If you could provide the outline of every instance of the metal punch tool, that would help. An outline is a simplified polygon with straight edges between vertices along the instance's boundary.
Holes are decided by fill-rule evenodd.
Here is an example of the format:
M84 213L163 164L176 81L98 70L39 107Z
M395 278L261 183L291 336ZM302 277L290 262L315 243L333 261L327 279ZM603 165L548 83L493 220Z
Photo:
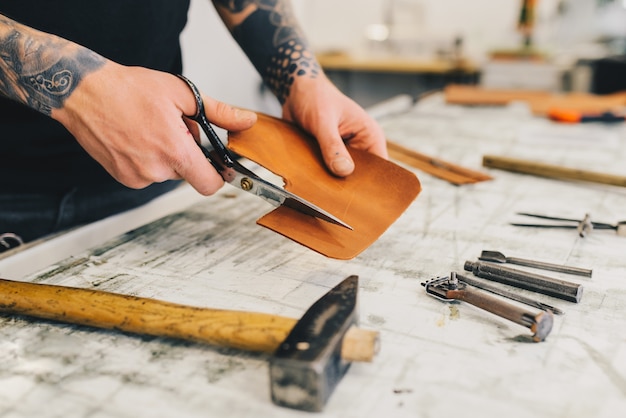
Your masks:
M427 293L428 294L438 299L449 302L454 300L463 301L530 329L534 333L531 339L535 342L544 341L548 334L551 332L553 324L553 313L548 310L541 310L534 312L491 295L487 291L482 291L464 282L458 280L455 272L452 272L449 277L439 277L422 283Z
M571 266L550 263L541 261L512 257L506 257L503 253L496 251L483 250L478 258L479 260L497 263L502 263L513 264L540 269L588 277L592 277L592 270Z
M283 205L300 212L349 229L352 227L326 211L300 197L281 188L262 178L238 162L235 154L229 151L219 138L210 124L205 114L204 104L200 93L196 86L186 77L179 75L177 76L187 83L194 95L197 107L196 114L192 116L187 116L199 124L206 135L211 145L211 149L198 144L204 155L223 178L225 182L242 190L262 198L277 207Z
M589 234L592 230L615 230L618 236L626 236L626 221L622 221L615 224L591 221L591 216L587 213L582 220L576 219L549 216L537 214L525 213L517 213L518 215L553 221L557 221L558 223L545 224L539 223L510 223L514 226L526 227L549 228L576 229L580 237L584 237Z

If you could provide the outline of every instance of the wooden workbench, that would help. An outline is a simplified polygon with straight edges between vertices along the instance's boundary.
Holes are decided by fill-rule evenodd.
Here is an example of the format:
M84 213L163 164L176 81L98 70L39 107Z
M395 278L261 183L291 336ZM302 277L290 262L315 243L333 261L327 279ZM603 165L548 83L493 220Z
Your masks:
M342 52L332 53L318 53L317 58L321 66L330 79L344 92L362 106L369 107L400 94L408 94L417 97L427 92L440 89L449 83L464 84L476 84L480 69L478 65L466 59L453 60L434 57L430 58L420 57L409 57L396 54L384 54L346 53Z
M495 180L459 187L418 172L424 190L404 215L373 245L352 261L329 260L254 223L269 207L230 188L159 219L91 247L68 250L59 260L28 274L28 263L41 257L40 248L62 247L77 231L54 239L51 246L36 246L0 262L0 277L97 289L198 306L259 311L297 318L318 298L348 275L358 274L361 327L381 331L382 350L373 364L354 364L318 417L546 417L553 418L622 417L626 406L626 239L608 231L596 231L582 239L574 231L525 229L508 225L520 211L581 218L588 212L597 221L614 222L626 219L626 190L617 187L557 181L492 170ZM313 415L273 406L269 394L266 357L173 340L136 336L23 318L0 316L0 417L304 417ZM626 132L623 126L563 126L535 117L522 107L472 109L445 105L442 98L434 95L407 112L380 120L390 139L423 152L479 170L483 153L504 154L626 175ZM528 292L521 292L563 309L566 315L555 317L554 329L544 343L529 343L529 330L467 304L446 304L425 294L421 281L463 269L464 260L475 260L484 248L509 255L594 269L592 279L543 272L585 285L581 302L576 304ZM24 277L6 277L19 271L18 260Z

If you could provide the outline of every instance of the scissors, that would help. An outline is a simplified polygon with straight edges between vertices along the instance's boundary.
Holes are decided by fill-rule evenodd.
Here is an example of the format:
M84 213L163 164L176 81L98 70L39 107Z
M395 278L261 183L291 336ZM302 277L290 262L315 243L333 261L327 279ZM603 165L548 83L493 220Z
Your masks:
M277 207L283 205L303 213L352 230L352 227L326 211L292 193L285 190L260 177L239 163L236 156L228 150L219 138L206 118L204 104L199 90L189 79L182 75L177 76L187 83L194 95L197 106L196 114L189 117L200 125L210 142L212 150L197 143L205 156L226 182L242 190L262 198Z
M535 224L531 223L510 223L514 226L526 227L549 228L576 229L578 232L580 237L584 237L589 234L592 230L615 230L618 236L626 236L626 221L622 221L615 224L591 221L591 216L587 213L582 220L567 218L549 216L522 212L517 215L547 220L558 221L555 223L549 224L539 223Z

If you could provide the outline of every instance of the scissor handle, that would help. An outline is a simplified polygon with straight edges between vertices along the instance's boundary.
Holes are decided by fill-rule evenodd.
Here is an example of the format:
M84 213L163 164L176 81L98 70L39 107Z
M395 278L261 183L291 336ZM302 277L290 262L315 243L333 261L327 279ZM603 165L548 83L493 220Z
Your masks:
M226 167L233 167L235 163L231 154L219 138L206 117L204 105L202 97L197 87L186 77L180 74L176 74L179 78L186 82L192 91L196 102L197 107L196 114L189 117L200 125L204 132L207 136L215 152L212 153L200 144L198 144L206 158L210 160L217 170L221 172ZM216 154L220 161L215 161L215 154ZM224 167L219 167L215 165L217 164Z

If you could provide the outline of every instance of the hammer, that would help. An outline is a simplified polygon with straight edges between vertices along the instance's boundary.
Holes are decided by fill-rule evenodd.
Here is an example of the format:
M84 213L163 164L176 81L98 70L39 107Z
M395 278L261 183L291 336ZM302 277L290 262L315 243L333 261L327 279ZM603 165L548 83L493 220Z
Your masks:
M0 279L0 313L14 314L106 329L206 343L216 346L272 354L269 368L272 400L275 404L300 410L320 412L334 389L353 361L371 361L379 349L379 332L357 328L357 301L358 277L352 274L313 304L299 320L269 314L193 307L151 299L80 288L12 281Z

